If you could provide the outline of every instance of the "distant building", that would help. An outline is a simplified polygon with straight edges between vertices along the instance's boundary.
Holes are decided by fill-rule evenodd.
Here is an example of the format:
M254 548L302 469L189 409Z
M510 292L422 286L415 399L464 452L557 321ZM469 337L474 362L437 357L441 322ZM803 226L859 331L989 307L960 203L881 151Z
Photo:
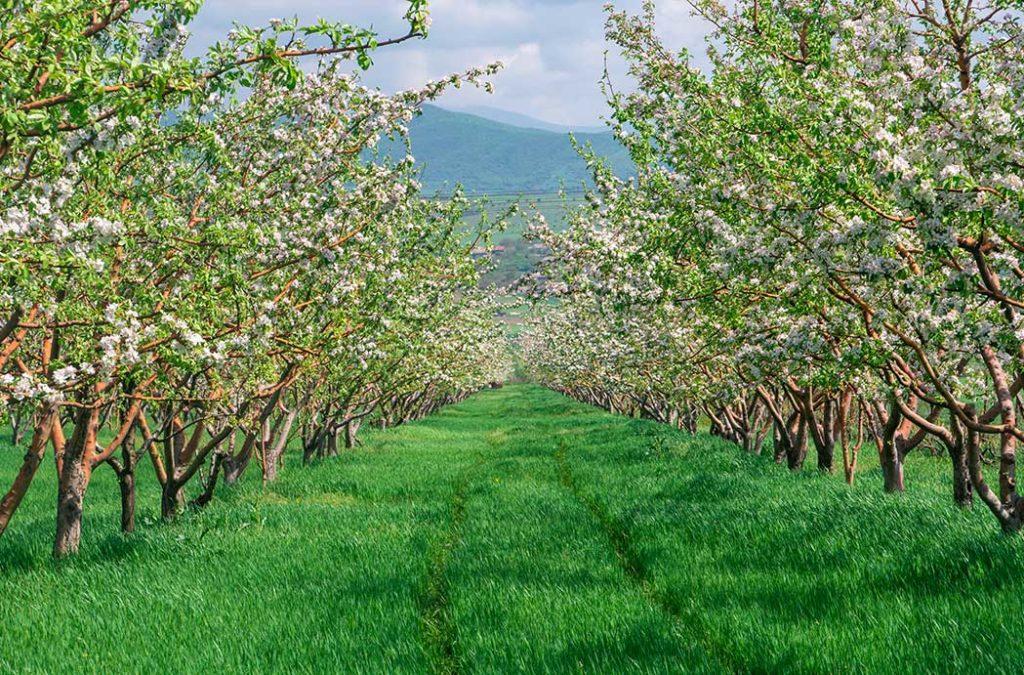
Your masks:
M481 257L495 254L496 253L503 253L506 251L506 247L502 245L497 245L489 248L485 247L477 247L471 250L471 255L474 257Z

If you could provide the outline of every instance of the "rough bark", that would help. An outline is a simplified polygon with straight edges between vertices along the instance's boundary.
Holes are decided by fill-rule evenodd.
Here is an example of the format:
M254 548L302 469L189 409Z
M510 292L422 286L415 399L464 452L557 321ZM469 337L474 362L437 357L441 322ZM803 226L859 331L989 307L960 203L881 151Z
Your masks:
M947 445L952 465L952 486L954 503L961 507L970 507L973 503L973 492L968 463L967 449L964 442L961 438L957 443Z
M135 528L135 519L136 499L135 476L134 468L119 474L119 481L121 500L121 531L126 534L134 533Z
M880 453L880 461L883 477L883 488L886 493L902 493L905 489L904 476L903 457L897 445L897 437L902 419L902 415L897 402L893 400L890 406L882 434Z
M345 447L348 449L354 449L357 444L357 435L362 421L358 419L352 419L347 422L345 426Z
M241 450L238 454L224 457L223 462L224 480L225 484L232 485L238 482L245 472L251 460L257 440L257 434L252 432L247 433L243 442Z
M798 471L802 469L805 461L808 449L808 434L807 421L804 415L796 414L796 428L790 432L791 442L787 448L787 465L791 471Z
M773 425L773 436L774 460L776 464L782 464L785 460L788 453L788 447L790 444L790 440L787 428L783 423L776 421Z
M34 430L32 440L27 450L21 467L10 489L0 502L0 537L5 532L15 512L20 505L31 484L44 457L47 444L50 440L57 415L56 410L52 407L47 407L40 416L40 421Z
M10 416L11 432L11 442L12 446L16 447L20 446L24 437L26 428L26 416L24 410L11 410Z
M819 471L830 473L834 472L835 456L835 449L837 437L836 409L836 403L832 398L827 398L824 403L823 421L820 427L821 441L816 447Z
M1022 520L1020 512L1016 509L1012 509L1002 502L992 489L988 485L984 476L980 445L980 434L975 430L968 427L966 438L966 444L969 468L972 484L977 495L986 505L997 519L1005 533L1016 533L1020 531L1022 526ZM976 422L977 418L974 409L968 406L965 412L969 420Z
M162 490L161 497L161 516L166 521L173 520L178 513L184 508L185 502L182 487L172 480L169 480Z
M80 410L76 416L74 433L65 450L58 487L57 526L53 550L54 557L59 558L76 553L80 547L84 500L92 469L88 458L96 441L96 436L99 419L99 408L89 407Z
M300 411L308 403L310 396L308 395L284 415L283 420L279 419L277 424L275 424L267 440L273 440L273 444L266 453L264 478L265 482L276 480L278 472L283 460L288 441L291 436L291 431Z
M203 492L193 500L192 504L197 507L202 507L208 504L212 500L217 482L221 471L225 454L220 452L214 454L211 465L210 474L206 482Z
M965 426L951 413L948 429L937 423L939 418L938 409L935 409L928 419L916 421L939 439L947 451L951 461L952 473L952 492L954 504L961 507L970 507L973 502L973 488L971 480L968 453L965 436Z

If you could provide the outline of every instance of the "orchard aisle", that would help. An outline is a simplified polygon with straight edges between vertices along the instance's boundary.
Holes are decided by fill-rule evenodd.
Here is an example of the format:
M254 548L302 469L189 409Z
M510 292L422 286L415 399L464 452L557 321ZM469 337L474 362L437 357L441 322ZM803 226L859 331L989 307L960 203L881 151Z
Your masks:
M563 483L557 459L571 437L584 442L594 430L620 427L625 422L542 389L519 386L482 394L452 413L475 418L487 447L458 492L458 533L442 570L446 591L442 649L435 651L449 671L563 672L582 669L587 672L618 672L635 668L668 672L682 665L707 667L714 664L682 637L676 618L648 598L633 578L601 524L582 499Z
M150 522L131 540L116 534L118 488L106 472L96 475L88 526L97 536L79 558L55 565L40 540L52 514L48 486L30 492L17 533L0 545L0 670L129 670L233 671L496 672L636 672L894 669L901 663L939 672L978 663L979 653L998 655L980 665L1005 671L1024 660L1011 618L1020 606L1024 560L1019 542L992 533L984 514L950 511L941 461L920 457L912 466L916 490L897 500L882 497L876 468L866 469L858 488L850 492L838 477L798 476L718 440L685 435L654 423L611 416L536 387L512 386L484 393L418 423L368 435L362 449L305 469L294 467L267 489L253 479L172 526ZM89 626L88 634L70 641L62 625ZM148 483L139 502L153 504Z

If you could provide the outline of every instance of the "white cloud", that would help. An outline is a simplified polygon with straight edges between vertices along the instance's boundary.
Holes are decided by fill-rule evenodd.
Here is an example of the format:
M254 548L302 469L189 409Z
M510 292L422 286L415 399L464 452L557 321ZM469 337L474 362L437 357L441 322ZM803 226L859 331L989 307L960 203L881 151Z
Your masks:
M505 0L488 2L479 0L434 0L431 4L432 13L436 16L443 16L453 27L491 29L522 25L528 22L530 17L528 9L522 3Z
M380 51L366 80L389 91L413 87L427 80L497 60L506 62L506 69L494 79L494 96L466 88L444 101L448 106L486 104L559 123L593 125L606 111L599 85L608 48L603 39L605 15L603 11L604 0L432 0L433 28L429 40ZM192 28L197 48L210 44L229 30L232 23L264 24L271 18L297 16L307 22L320 17L373 27L385 35L397 35L405 28L401 18L407 4L402 0L227 0L208 0ZM683 0L660 0L659 27L668 44L700 54L707 26L691 16ZM623 69L612 49L609 57L616 82L624 84ZM641 0L619 0L618 6L635 12Z

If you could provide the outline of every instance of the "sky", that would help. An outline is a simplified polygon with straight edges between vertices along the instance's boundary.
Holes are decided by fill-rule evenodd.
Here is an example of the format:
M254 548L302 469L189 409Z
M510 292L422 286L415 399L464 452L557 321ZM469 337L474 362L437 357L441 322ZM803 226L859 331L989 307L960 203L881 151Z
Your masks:
M444 97L440 104L456 109L484 104L567 126L591 126L599 124L607 109L599 84L608 48L603 38L605 0L431 0L433 24L429 38L382 50L374 56L375 64L365 81L390 92L416 87L428 80L500 59L506 68L493 79L495 94L468 89ZM194 53L225 35L235 22L247 25L265 25L269 19L296 17L309 23L321 17L377 29L384 37L402 35L405 27L401 19L407 5L401 0L208 0L190 28L194 36L189 50ZM667 45L688 48L695 54L703 54L707 25L691 15L685 0L660 0L658 26ZM614 50L609 55L610 68L618 88L628 88L628 80ZM640 0L618 0L617 5L626 10L639 10Z

